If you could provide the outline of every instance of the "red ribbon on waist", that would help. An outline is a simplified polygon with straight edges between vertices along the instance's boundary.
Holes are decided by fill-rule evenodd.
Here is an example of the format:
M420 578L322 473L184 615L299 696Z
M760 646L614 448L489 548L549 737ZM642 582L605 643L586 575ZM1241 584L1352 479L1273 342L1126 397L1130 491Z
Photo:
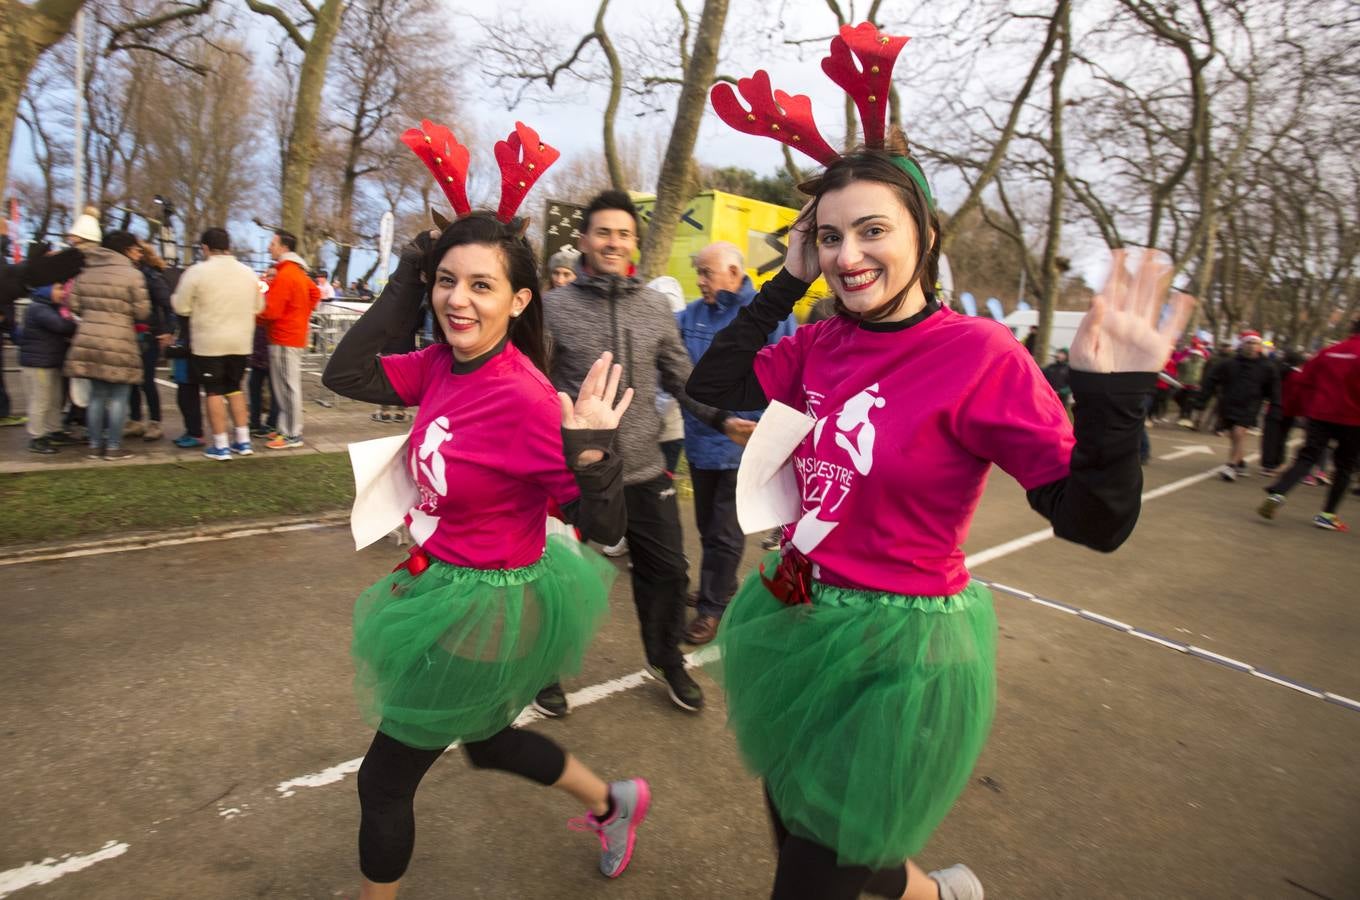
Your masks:
M420 545L413 545L408 551L408 558L394 567L393 572L404 569L413 577L418 576L428 569L430 564L430 559L428 555Z
M786 545L779 563L772 578L767 577L764 564L760 565L760 575L762 582L771 595L783 603L791 606L811 604L811 591L812 571L811 562L807 557L790 545Z

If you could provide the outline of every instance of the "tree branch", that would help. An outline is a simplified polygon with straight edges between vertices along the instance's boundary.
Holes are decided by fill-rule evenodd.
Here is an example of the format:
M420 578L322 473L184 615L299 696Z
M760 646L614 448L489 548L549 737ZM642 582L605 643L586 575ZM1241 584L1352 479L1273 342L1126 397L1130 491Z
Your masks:
M272 18L282 27L289 38L299 50L305 52L309 43L289 16L279 7L257 0L245 0L247 7L254 12Z

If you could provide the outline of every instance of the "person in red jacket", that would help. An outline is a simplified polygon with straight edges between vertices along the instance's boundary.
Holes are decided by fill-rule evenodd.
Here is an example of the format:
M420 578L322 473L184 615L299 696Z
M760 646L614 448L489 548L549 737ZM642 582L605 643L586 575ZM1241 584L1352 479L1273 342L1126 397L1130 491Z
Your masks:
M278 272L266 295L266 306L258 318L267 330L272 401L280 411L277 435L265 445L270 449L290 449L303 446L303 402L301 369L302 355L307 345L310 316L320 299L320 291L309 275L306 261L296 253L297 237L288 231L275 231L268 250Z
M1348 527L1337 518L1337 511L1360 455L1360 318L1352 323L1350 338L1321 350L1290 382L1283 401L1285 415L1304 415L1308 420L1306 440L1293 465L1278 481L1266 488L1268 496L1258 509L1260 516L1271 519L1284 502L1286 494L1313 469L1327 448L1333 444L1334 476L1324 508L1312 521L1317 527L1335 531L1347 531Z

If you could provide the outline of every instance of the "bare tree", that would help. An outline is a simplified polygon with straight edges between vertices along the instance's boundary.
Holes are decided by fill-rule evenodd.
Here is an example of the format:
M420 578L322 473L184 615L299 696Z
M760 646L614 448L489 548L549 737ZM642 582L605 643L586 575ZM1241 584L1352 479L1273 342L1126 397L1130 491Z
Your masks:
M510 108L514 109L530 89L540 85L553 92L564 82L607 85L608 97L601 120L604 157L613 188L621 190L629 189L619 156L616 135L617 118L624 90L625 74L621 58L604 23L610 0L600 0L590 31L581 37L569 53L559 48L558 35L521 17L505 17L484 25L489 37L483 72L494 83L501 84L509 95ZM599 49L600 59L594 59L587 53L593 44ZM562 59L557 64L549 64L548 59Z
M435 81L448 96L457 93L444 72L448 65L434 57L436 28L434 4L428 0L355 0L344 21L332 66L327 133L339 139L334 164L339 173L334 223L339 252L334 275L341 284L347 280L351 249L357 236L354 231L355 204L361 181L390 163L399 130L435 113L433 109L411 110L403 101L413 85Z
M690 51L677 111L656 191L656 202L651 220L642 243L639 270L642 277L650 279L663 271L668 260L677 222L688 199L690 167L700 124L716 70L719 46L728 8L728 0L705 0L694 44Z
M145 104L136 127L145 145L145 162L128 184L128 194L140 209L149 209L152 195L159 194L173 198L180 214L186 242L193 242L206 227L222 226L244 210L258 182L257 141L260 125L250 59L243 44L224 37L219 40L221 50L202 46L189 57L207 73L204 77L183 78L172 64L158 63L147 80L157 102Z
M318 5L311 0L295 0L300 12L294 13L260 0L244 0L248 9L273 21L281 30L287 42L301 56L291 102L292 114L282 155L280 219L284 227L306 242L305 207L313 167L321 150L318 129L322 95L331 53L345 8L345 0L323 0Z

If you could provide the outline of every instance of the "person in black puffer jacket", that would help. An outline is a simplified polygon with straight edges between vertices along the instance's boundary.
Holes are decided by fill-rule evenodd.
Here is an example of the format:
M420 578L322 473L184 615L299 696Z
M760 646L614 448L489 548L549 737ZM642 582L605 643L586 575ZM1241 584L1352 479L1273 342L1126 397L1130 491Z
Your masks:
M1256 425L1263 401L1278 407L1281 401L1279 373L1275 365L1261 356L1262 338L1258 332L1248 331L1242 334L1237 354L1210 369L1205 379L1201 402L1217 396L1221 429L1230 431L1230 449L1228 461L1218 472L1224 481L1233 481L1246 474L1245 451L1247 430Z

